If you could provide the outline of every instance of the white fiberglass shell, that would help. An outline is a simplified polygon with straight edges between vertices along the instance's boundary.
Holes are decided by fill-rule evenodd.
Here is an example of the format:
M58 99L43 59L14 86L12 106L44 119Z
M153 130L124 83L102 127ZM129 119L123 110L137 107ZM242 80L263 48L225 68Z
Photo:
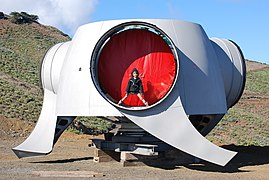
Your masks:
M167 34L173 42L176 48L180 65L178 72L179 80L179 84L175 86L179 91L186 114L222 114L227 112L226 98L218 62L217 57L209 39L200 25L193 23L175 20L116 20L112 21L108 21L92 23L80 27L76 33L72 41L69 52L65 58L65 62L62 69L62 75L59 82L59 92L57 96L57 114L63 116L120 116L119 111L101 96L94 86L91 80L90 65L91 57L96 44L100 38L112 28L121 24L128 22L142 22L152 24L156 26Z
M58 43L48 50L42 62L40 76L41 80L40 78L42 88L45 89L49 90L55 94L57 94L58 87L61 69L64 62L65 57L67 53L70 42L67 42L63 43Z
M183 151L200 158L221 165L225 165L237 153L222 149L206 140L192 125L187 115L221 115L226 113L228 108L238 101L244 88L245 74L244 60L239 48L233 43L229 41L216 39L210 40L200 25L193 23L175 20L141 19L134 20L117 20L92 23L82 26L78 29L72 41L65 43L56 45L49 50L43 61L41 72L42 86L44 89L44 101L42 111L35 129L25 142L13 149L16 154L20 157L47 154L51 152L55 138L55 129L57 117L62 116L125 116L145 130L165 142ZM123 108L110 102L105 98L92 75L94 71L96 63L92 63L97 56L93 56L95 52L96 46L105 35L109 34L114 27L118 26L124 28L125 24L131 25L136 23L153 26L165 33L171 42L175 51L174 55L177 62L176 78L168 94L158 104L142 110L138 110ZM212 126L217 124L213 122Z

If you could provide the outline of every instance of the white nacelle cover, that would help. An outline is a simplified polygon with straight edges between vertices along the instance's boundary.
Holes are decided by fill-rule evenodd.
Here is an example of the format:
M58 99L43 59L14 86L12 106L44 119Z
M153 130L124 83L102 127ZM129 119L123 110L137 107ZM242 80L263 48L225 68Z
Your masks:
M229 61L232 67L231 56L227 56L229 48L224 51L221 50L225 45L231 48L236 48L228 42L216 39L210 40L207 36L202 27L198 24L176 20L142 19L134 19L132 20L121 20L105 21L92 23L79 27L71 42L56 45L49 50L43 61L41 75L43 88L45 92L44 99L48 96L50 97L43 106L41 115L34 131L24 143L13 149L16 154L21 157L43 154L47 154L52 150L54 130L57 116L125 116L144 129L161 140L183 151L208 161L221 165L224 165L237 153L220 148L206 140L192 125L187 115L215 114L225 114L228 108L240 94L237 89L242 87L233 88L231 84L232 80L225 80L225 71L221 71L221 64L228 70L230 66L224 64ZM91 62L96 45L102 37L115 27L125 23L131 24L135 22L149 24L159 29L166 34L172 42L178 64L175 81L169 92L160 103L150 106L143 110L138 110L122 108L116 104L109 102L100 91L96 85L92 76L91 69L93 69ZM51 131L41 134L38 132L49 122ZM42 145L36 142L38 136L42 136ZM240 82L242 71L235 68L239 73L237 80ZM48 121L47 118L54 118L53 121ZM238 54L236 49L233 53ZM220 64L218 58L222 60ZM233 80L234 76L229 77ZM215 53L223 53L220 55Z
M116 20L112 21L107 21L88 24L80 27L77 31L70 45L62 68L57 95L57 104L56 109L57 115L66 116L121 116L118 110L103 98L96 89L91 79L90 66L91 57L95 46L99 39L108 31L115 26L127 22L138 21L153 24L164 31L169 36L176 46L180 62L179 79L178 84L175 88L179 91L185 111L188 115L193 114L223 114L227 112L227 105L223 82L216 55L210 41L201 26L197 24L175 20Z

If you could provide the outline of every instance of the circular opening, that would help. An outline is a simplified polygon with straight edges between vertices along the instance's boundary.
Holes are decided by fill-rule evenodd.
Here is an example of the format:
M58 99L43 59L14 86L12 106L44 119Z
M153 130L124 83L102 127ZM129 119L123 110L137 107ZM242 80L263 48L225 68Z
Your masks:
M174 46L170 39L160 30L155 27L143 24L133 24L129 25L123 25L113 28L100 39L95 48L92 59L91 68L92 75L95 85L101 94L111 103L116 106L123 108L139 110L149 108L157 104L168 95L175 82L177 75L177 69L178 63ZM131 73L134 68L138 69L140 82L133 79ZM142 92L142 98L150 105L145 107L145 104L136 93ZM120 106L118 103L126 94L127 91L128 96ZM130 86L137 87L135 92L131 91L130 94ZM142 88L137 86L142 85Z

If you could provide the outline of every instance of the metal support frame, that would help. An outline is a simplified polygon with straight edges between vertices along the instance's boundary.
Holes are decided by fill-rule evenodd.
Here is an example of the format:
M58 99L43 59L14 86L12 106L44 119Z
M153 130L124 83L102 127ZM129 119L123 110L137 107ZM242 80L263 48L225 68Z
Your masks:
M138 126L136 125L126 118L120 118L120 121L115 125L117 126L116 131L105 134L105 140L101 139L92 139L92 144L89 145L91 146L101 150L106 150L118 152L126 152L135 154L152 156L156 156L161 152L167 151L172 148L171 146L161 141L155 137L148 133Z

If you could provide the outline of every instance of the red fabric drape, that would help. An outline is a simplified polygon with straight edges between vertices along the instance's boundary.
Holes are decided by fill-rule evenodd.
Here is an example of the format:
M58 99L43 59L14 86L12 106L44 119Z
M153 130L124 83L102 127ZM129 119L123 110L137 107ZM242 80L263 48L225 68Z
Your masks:
M117 102L125 95L125 90L128 82L131 77L130 74L133 68L137 68L140 74L139 76L142 80L144 91L144 96L145 100L152 104L156 103L159 100L168 92L174 81L176 70L176 63L172 52L167 43L159 36L147 30L135 29L127 30L114 35L109 40L101 51L98 63L98 73L100 85L104 92L108 94ZM130 95L123 103L129 106L141 106L143 104L136 95Z

